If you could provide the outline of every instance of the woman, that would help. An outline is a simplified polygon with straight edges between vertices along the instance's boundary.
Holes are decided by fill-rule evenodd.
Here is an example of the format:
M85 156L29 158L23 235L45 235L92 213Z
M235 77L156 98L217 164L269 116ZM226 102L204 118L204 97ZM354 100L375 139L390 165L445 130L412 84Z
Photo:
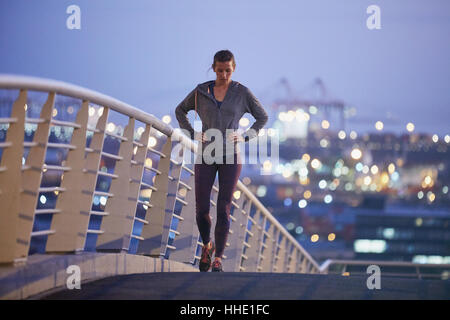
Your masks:
M230 143L234 147L239 142L247 141L257 136L258 132L266 123L268 119L267 114L259 102L248 88L237 82L230 80L236 66L233 54L227 50L221 50L215 54L212 67L216 75L216 80L199 84L177 107L175 113L181 129L187 130L191 138L195 138L194 131L187 118L188 111L195 109L202 122L202 132L198 135L204 152L211 142L207 130L212 129L220 130L224 142L218 144L224 148L215 149L214 161L203 152L200 161L196 160L194 171L195 173L196 220L203 243L202 253L199 265L200 271L205 272L210 269L212 256L215 250L215 258L212 264L212 271L217 272L223 271L222 266L222 257L228 236L230 224L230 211L233 193L241 171L242 165L239 160L239 148L229 148ZM217 220L215 228L215 243L210 239L211 220L209 215L211 190L217 173L219 177L219 191L217 203ZM242 135L234 131L239 128L239 121L246 112L252 114L256 121L251 128ZM226 135L231 130L231 134Z

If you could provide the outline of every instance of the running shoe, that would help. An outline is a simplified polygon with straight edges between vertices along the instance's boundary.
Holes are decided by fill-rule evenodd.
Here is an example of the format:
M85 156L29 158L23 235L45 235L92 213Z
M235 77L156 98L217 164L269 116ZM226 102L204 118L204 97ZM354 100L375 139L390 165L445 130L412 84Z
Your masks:
M212 257L215 250L215 246L213 242L212 241L212 245L210 249L209 250L205 244L202 249L202 253L201 258L199 264L199 270L202 272L206 272L210 269Z
M212 264L212 272L223 272L222 264L221 261L217 260L215 260Z

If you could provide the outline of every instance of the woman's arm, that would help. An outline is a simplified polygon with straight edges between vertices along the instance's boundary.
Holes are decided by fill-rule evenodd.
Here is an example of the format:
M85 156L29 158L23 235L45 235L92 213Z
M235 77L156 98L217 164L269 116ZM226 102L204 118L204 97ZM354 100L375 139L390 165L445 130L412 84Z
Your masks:
M268 120L268 116L261 104L258 100L248 88L246 88L247 110L248 113L252 114L256 121L254 123L243 135L246 142L253 138L257 136L260 129L262 129Z
M190 133L190 138L194 140L194 130L189 121L187 117L187 113L191 110L194 110L195 106L195 92L196 88L194 90L190 92L184 100L176 107L175 114L177 119L179 123L180 128L186 130Z

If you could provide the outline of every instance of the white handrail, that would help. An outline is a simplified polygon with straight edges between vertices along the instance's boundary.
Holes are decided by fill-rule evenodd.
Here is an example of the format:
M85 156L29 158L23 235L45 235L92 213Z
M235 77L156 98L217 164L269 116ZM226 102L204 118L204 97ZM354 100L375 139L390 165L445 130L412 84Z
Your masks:
M102 106L107 106L114 110L124 114L126 114L142 122L151 123L156 129L169 136L172 134L173 128L162 121L153 115L147 113L119 100L92 90L75 85L60 81L35 77L6 74L0 74L0 88L9 89L27 89L37 91L55 92L55 93L90 101L95 104Z

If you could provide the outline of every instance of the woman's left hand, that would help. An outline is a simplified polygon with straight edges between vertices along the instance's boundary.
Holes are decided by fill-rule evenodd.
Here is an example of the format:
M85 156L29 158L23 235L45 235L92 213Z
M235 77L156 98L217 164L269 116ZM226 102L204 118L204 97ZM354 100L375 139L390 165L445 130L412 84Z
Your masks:
M245 141L241 134L240 134L236 132L232 133L228 136L228 138L229 140L233 142L243 142Z

